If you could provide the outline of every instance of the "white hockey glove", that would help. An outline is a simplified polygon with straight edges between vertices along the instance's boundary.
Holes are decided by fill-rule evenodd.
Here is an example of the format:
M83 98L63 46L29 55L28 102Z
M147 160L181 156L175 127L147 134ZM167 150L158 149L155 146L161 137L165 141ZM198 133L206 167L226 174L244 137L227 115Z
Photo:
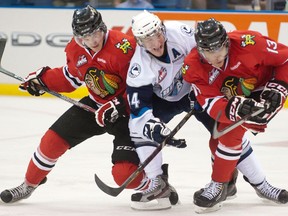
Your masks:
M287 90L288 86L285 82L281 81L274 80L269 82L268 82L265 87L260 96L261 101L264 103L265 109L265 115L262 117L267 119L267 121L277 114L283 106L286 100L288 94Z
M171 130L164 124L166 123L161 122L159 118L154 118L147 121L144 127L143 133L145 137L146 137L149 139L158 143L162 143L165 139L171 132ZM184 148L187 146L186 143L185 139L178 139L172 138L165 144L168 146L172 146L178 148Z
M45 84L42 82L41 77L42 74L49 69L51 68L47 67L42 67L35 72L29 73L29 74L25 79L24 78L25 82L20 84L19 88L20 90L24 91L28 91L28 93L34 96L40 96L44 94L45 92L42 87L46 87L47 88Z
M102 127L106 126L108 124L115 123L118 118L121 117L126 116L126 106L125 101L122 96L117 96L119 97L116 97L104 104L96 110L95 114L95 118L98 125Z
M252 99L239 96L233 96L229 101L225 110L225 113L227 117L228 118L232 121L236 121L251 113L256 111L264 107L263 104L261 104ZM267 126L267 120L262 118L258 115L250 118L242 124L243 127L250 130L255 133L264 132Z

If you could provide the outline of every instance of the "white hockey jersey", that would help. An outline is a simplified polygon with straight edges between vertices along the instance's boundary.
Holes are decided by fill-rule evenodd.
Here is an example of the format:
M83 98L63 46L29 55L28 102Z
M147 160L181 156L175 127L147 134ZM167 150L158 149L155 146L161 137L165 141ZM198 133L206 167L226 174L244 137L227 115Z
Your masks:
M190 92L190 84L183 80L181 68L185 57L196 45L194 37L194 30L185 24L177 21L166 21L164 24L166 28L167 45L167 49L169 60L166 62L161 61L150 54L141 46L137 45L136 50L131 60L127 78L127 91L131 114L129 123L130 133L133 141L139 141L142 139L146 139L143 134L143 129L145 124L149 119L154 118L153 113L153 108L152 97L155 93L159 98L173 102L177 102ZM166 109L163 106L163 111Z

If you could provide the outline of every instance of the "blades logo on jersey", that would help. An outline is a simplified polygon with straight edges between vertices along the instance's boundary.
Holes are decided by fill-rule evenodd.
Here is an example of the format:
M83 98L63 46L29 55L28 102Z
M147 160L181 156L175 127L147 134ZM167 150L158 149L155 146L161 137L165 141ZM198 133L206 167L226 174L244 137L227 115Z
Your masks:
M127 40L129 39L124 39L126 38L122 39L123 40L115 45L116 47L117 48L123 51L124 54L127 54L129 50L133 50L132 46L131 45L130 41Z
M160 83L163 79L164 81L165 76L166 78L167 73L167 69L163 67L161 67L161 68L158 72L158 83Z
M87 63L88 61L85 55L82 55L78 57L78 60L76 64L76 68L77 66L78 68L83 65Z
M245 78L247 79L230 76L228 77L226 77L222 84L220 91L229 99L234 96L241 95L239 96L244 96L248 97L255 88L255 84L257 83L257 79L252 77L253 78Z
M108 95L112 95L115 94L116 90L119 89L119 85L122 81L122 79L118 76L113 74L109 74L103 71L96 68L89 68L86 73L85 76L85 82L88 88L90 89L96 94L103 98Z
M241 47L245 47L249 45L255 45L255 43L256 43L253 39L256 37L249 34L246 35L242 35L241 38L244 39L241 43Z
M162 90L162 89L162 86L158 85L159 87L159 91L163 90L162 91L161 94L162 99L163 98L166 98L168 96L174 96L178 95L180 91L181 91L183 87L183 83L182 70L180 69L177 74L176 73L172 83L166 88ZM156 86L155 84L154 88Z

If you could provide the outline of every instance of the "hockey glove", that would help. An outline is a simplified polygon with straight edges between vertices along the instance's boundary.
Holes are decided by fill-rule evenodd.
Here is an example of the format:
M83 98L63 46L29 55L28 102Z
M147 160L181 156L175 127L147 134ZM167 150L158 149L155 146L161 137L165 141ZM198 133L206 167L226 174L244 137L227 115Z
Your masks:
M233 96L229 101L225 110L226 116L232 121L237 121L237 120L242 118L247 115L252 113L263 107L263 105L259 103L252 99L247 99L243 97L239 96ZM243 127L252 131L256 133L260 132L264 132L266 127L267 127L267 120L262 118L258 115L250 118L242 124Z
M271 119L283 106L286 100L288 94L287 90L288 86L285 82L281 81L277 81L275 80L267 83L263 91L260 96L261 101L264 103L265 108L265 112L266 114L262 117L267 119L267 121Z
M96 110L95 114L95 118L98 125L102 127L103 127L110 123L115 123L118 118L121 117L126 116L126 106L125 101L122 96L117 96L119 97L116 97L104 104Z
M197 112L202 112L204 111L201 106L198 102L195 95L193 90L189 92L188 96L189 102L190 100L190 105L191 109L192 109Z
M169 128L164 124L166 123L161 122L159 118L153 118L146 122L143 132L144 136L151 140L156 142L158 143L162 143L165 139L171 132ZM186 145L186 141L183 139L179 139L171 138L166 144L166 145L175 147L180 148L184 148L188 145Z
M43 67L41 68L35 72L30 73L24 80L25 80L25 82L20 84L19 89L23 91L28 91L28 93L34 96L40 96L44 94L45 92L42 87L43 87L47 88L45 84L42 82L41 77L42 74L49 69L51 69L48 67Z

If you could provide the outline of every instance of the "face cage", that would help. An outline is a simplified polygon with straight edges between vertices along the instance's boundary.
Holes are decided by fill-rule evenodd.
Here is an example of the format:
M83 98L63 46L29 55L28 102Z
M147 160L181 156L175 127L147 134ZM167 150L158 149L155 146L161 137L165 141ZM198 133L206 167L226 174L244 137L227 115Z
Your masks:
M165 41L167 40L166 33L166 29L164 25L162 23L161 26L157 29L155 30L151 33L147 35L143 36L135 37L138 44L140 46L146 48L143 45L143 41L141 40L146 39L148 39L146 38L154 36L158 33L162 33L165 39Z

